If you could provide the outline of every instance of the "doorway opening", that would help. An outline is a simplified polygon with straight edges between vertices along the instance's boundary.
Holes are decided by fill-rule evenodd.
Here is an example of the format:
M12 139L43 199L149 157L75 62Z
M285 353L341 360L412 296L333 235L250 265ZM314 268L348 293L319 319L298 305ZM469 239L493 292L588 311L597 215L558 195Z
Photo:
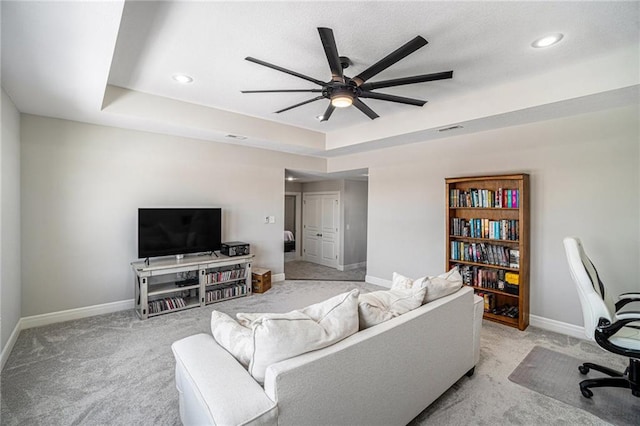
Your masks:
M364 281L366 274L368 187L368 169L362 169L336 173L324 173L297 171L285 169L284 269L286 280L331 280Z

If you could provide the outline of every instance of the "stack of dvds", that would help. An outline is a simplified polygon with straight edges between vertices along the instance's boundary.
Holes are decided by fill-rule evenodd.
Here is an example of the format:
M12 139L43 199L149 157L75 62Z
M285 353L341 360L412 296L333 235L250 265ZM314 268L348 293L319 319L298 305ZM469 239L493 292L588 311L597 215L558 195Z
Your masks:
M245 283L240 285L234 285L221 287L209 290L206 291L206 302L208 303L234 297L245 295L247 294L247 287Z
M157 300L149 301L148 306L149 310L149 314L159 313L164 311L173 310L186 307L186 303L183 297L170 297L166 298Z
M234 269L222 271L214 271L209 273L205 275L207 284L215 283L233 280L237 280L245 278L245 269L241 268L237 268L239 269Z

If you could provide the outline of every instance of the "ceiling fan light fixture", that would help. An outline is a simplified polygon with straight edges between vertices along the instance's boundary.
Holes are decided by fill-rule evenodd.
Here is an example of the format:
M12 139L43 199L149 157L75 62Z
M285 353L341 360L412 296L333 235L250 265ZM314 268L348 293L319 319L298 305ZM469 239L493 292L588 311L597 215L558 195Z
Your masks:
M353 103L353 97L345 94L341 94L343 95L338 95L331 98L331 103L334 107L339 108L345 108L351 106Z
M351 106L353 103L355 95L352 91L347 88L343 87L337 87L339 88L334 88L330 95L331 105L336 108L345 108Z

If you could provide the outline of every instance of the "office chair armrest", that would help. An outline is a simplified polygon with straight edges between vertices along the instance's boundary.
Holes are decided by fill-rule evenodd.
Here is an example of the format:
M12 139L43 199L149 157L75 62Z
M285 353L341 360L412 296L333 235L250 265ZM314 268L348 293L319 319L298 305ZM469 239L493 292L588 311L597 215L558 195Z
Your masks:
M617 320L616 323L621 320L623 320L640 321L640 311L627 311L623 312L617 312L615 316Z
M633 322L640 321L640 312L629 311L624 313L618 314L616 316L616 321L610 324L607 319L601 318L598 326L596 329L596 334L599 333L604 337L607 338L617 333L620 329L628 324Z
M618 311L623 307L629 303L633 302L640 301L640 293L634 292L627 292L629 293L624 293L619 295L618 298L619 299L615 304L615 310Z
M631 323L640 321L640 312L629 312L624 314L625 318L624 319L620 318L613 323L609 323L605 318L601 318L598 326L595 330L594 337L599 346L609 351L623 356L635 358L640 357L640 352L639 350L618 346L610 342L609 338L621 329ZM636 327L632 325L629 327Z

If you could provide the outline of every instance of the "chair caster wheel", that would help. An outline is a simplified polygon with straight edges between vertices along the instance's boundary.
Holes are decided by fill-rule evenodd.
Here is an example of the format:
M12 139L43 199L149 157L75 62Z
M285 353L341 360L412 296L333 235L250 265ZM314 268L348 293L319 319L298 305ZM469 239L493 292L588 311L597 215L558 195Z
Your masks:
M583 365L580 365L578 368L580 373L584 375L588 373L590 370L590 368Z
M593 396L593 392L587 388L582 388L581 386L581 391L582 395L586 398L590 398Z

